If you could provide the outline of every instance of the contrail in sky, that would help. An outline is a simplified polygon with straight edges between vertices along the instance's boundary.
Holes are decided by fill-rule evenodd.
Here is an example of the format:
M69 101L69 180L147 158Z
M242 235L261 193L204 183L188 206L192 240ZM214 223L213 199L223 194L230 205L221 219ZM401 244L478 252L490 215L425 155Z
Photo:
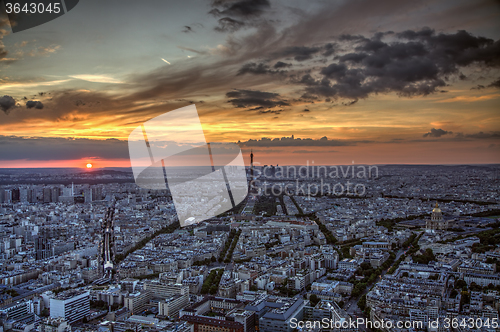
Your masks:
M171 63L166 60L162 58L160 59L162 60L168 64L170 65Z

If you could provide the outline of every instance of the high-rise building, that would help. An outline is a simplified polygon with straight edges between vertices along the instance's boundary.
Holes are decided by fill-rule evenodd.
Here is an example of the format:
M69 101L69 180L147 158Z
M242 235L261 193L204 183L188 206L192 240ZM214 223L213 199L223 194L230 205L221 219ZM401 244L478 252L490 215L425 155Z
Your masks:
M298 321L302 320L304 309L306 303L302 298L295 297L297 298L280 298L273 301L267 299L264 301L258 302L254 305L247 306L246 310L252 310L258 312L266 307L270 308L259 320L259 330L263 332L273 332L278 331L291 332L292 330L290 321L295 318Z
M32 202L32 190L30 189L20 189L20 201L23 203L27 203Z
M34 203L38 202L38 192L36 188L32 188L34 189L31 189L31 198L30 202ZM29 193L28 196L29 198Z
M67 187L63 188L62 192L62 196L64 196L68 197L72 196L72 188L65 188Z
M92 197L93 201L100 200L102 200L102 188L100 187L92 187Z
M43 201L44 203L48 203L52 202L52 192L51 188L44 188L43 191Z
M12 203L12 191L10 190L0 190L0 195L3 191L3 200L0 201L3 203Z
M92 188L91 188L84 190L84 197L85 203L91 203L93 200L93 193Z
M144 310L146 305L152 298L152 293L146 290L144 291L131 294L130 294L124 297L124 307L128 308L128 309L132 314L136 314L140 313Z
M90 293L87 291L77 291L71 290L59 294L54 298L50 298L50 317L53 318L61 317L68 321L71 324L84 318L88 317L90 313Z
M242 324L244 328L244 332L254 332L257 330L255 329L256 323L256 317L257 317L256 313L252 311L246 310L240 308L236 308L236 309L230 311L226 316L226 320L233 321Z
M29 321L34 319L33 310L33 301L29 300L27 301L21 301L14 303L8 304L10 305L5 306L0 309L0 315L5 315L9 320L20 321L25 321L23 320Z
M19 202L20 200L20 189L18 188L14 188L16 189L12 189L12 202Z
M36 259L39 260L43 260L48 258L52 256L52 247L50 242L51 241L44 237L39 237L35 239L35 247Z
M61 189L58 187L54 187L56 188L52 188L52 194L51 196L52 202L57 202L59 201L59 197L61 192Z
M253 151L251 151L250 158L250 175L249 190L248 190L250 194L254 196L257 194L256 181L254 173L253 155Z
M152 292L155 297L162 298L168 298L174 295L180 295L189 294L189 286L181 284L175 283L167 283L155 281L146 281L144 285L144 289Z
M180 310L186 307L189 303L189 297L187 293L183 295L175 295L164 300L158 302L158 314L162 316L173 318L177 318Z

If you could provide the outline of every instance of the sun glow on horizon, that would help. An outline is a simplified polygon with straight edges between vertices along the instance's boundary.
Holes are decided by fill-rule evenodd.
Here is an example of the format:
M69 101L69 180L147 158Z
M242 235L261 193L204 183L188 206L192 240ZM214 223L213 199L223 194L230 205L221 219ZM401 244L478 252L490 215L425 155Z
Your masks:
M94 166L90 163L87 163L86 166L89 170L91 168Z

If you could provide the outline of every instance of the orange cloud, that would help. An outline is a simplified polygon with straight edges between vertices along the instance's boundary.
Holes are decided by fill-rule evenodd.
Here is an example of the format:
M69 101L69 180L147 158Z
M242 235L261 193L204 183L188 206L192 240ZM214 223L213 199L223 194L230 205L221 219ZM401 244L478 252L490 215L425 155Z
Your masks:
M474 102L487 100L494 99L500 97L500 94L492 94L494 95L476 96L460 96L442 100L436 101L438 103L459 102Z

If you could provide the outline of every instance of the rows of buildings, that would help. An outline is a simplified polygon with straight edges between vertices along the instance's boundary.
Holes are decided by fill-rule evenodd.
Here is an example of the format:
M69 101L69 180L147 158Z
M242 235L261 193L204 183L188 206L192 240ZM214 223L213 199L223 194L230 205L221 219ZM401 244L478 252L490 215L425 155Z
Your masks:
M498 216L481 217L473 215L498 208L498 187L491 184L483 167L440 169L439 177L429 169L380 167L378 177L355 180L366 185L366 197L292 194L263 200L254 191L240 209L187 227L177 228L176 211L169 193L139 189L135 184L112 182L107 174L99 184L72 184L65 179L65 184L8 184L0 187L0 323L5 331L97 331L101 332L150 331L184 332L193 331L264 332L287 331L364 331L364 328L328 328L315 323L324 320L341 324L363 317L372 321L443 322L454 319L497 320L500 307L500 253L496 233ZM100 257L104 222L108 209L113 209L113 278L104 278ZM268 175L255 177L264 186L296 180L278 178L276 166ZM254 213L264 201L275 206L275 215ZM368 278L364 273L378 273L374 281L359 291ZM313 183L317 178L300 178L301 183ZM357 306L361 298L365 299L365 309ZM119 173L117 179L126 180L127 176ZM393 269L388 268L387 261L394 262ZM461 327L460 331L478 331ZM405 332L419 329L400 328Z

